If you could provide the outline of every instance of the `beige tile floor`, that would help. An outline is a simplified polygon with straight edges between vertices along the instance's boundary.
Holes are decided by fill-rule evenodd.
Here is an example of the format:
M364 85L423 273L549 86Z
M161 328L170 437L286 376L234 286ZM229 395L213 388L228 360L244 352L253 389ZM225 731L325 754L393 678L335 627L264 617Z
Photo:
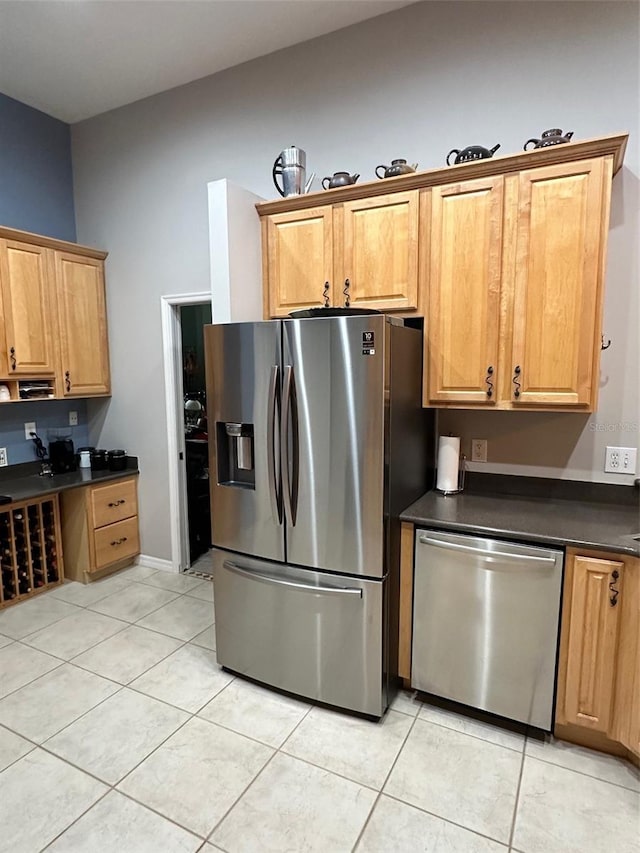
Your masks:
M422 703L409 693L400 694L381 723L376 724L273 693L223 672L216 662L211 581L134 567L86 588L73 582L0 614L0 852L5 853L186 853L224 851L231 853L334 853L355 850L359 853L637 853L640 848L640 775L626 762L565 744L541 742Z

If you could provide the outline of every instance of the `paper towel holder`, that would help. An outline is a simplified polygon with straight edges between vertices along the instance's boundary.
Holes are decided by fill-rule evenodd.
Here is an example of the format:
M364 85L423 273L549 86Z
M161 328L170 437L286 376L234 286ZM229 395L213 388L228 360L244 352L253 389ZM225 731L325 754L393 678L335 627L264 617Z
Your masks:
M464 454L460 456L460 460L458 472L458 487L454 490L444 490L436 488L435 491L444 496L450 496L462 493L464 490L466 478L466 457Z

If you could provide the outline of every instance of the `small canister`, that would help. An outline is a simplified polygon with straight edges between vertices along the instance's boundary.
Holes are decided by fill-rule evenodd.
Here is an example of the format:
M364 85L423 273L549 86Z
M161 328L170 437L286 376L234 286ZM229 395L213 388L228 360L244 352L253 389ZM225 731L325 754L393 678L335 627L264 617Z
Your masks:
M125 470L127 465L127 458L126 451L121 449L118 449L109 451L108 456L108 466L111 471L118 471Z
M79 467L82 469L87 469L91 467L91 452L88 450L81 450L79 453Z
M96 449L91 454L91 466L92 470L106 470L108 467L108 454L106 449Z

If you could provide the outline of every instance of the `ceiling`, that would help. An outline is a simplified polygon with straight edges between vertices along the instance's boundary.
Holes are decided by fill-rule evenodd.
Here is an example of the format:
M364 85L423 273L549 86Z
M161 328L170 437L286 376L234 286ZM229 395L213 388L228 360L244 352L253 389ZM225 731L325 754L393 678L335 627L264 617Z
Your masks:
M92 0L1 0L0 5L0 92L68 122L72 123L211 74L280 49L313 38L409 4L398 0Z

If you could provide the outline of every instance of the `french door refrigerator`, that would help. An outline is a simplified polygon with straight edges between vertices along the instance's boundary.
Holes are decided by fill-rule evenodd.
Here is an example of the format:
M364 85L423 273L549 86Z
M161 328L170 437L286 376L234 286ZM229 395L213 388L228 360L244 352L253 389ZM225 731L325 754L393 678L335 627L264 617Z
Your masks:
M384 714L397 669L399 558L399 513L433 484L434 448L433 413L421 408L422 370L422 332L384 314L213 325L205 327L216 643L217 659L223 667L250 678L311 699L372 716Z

